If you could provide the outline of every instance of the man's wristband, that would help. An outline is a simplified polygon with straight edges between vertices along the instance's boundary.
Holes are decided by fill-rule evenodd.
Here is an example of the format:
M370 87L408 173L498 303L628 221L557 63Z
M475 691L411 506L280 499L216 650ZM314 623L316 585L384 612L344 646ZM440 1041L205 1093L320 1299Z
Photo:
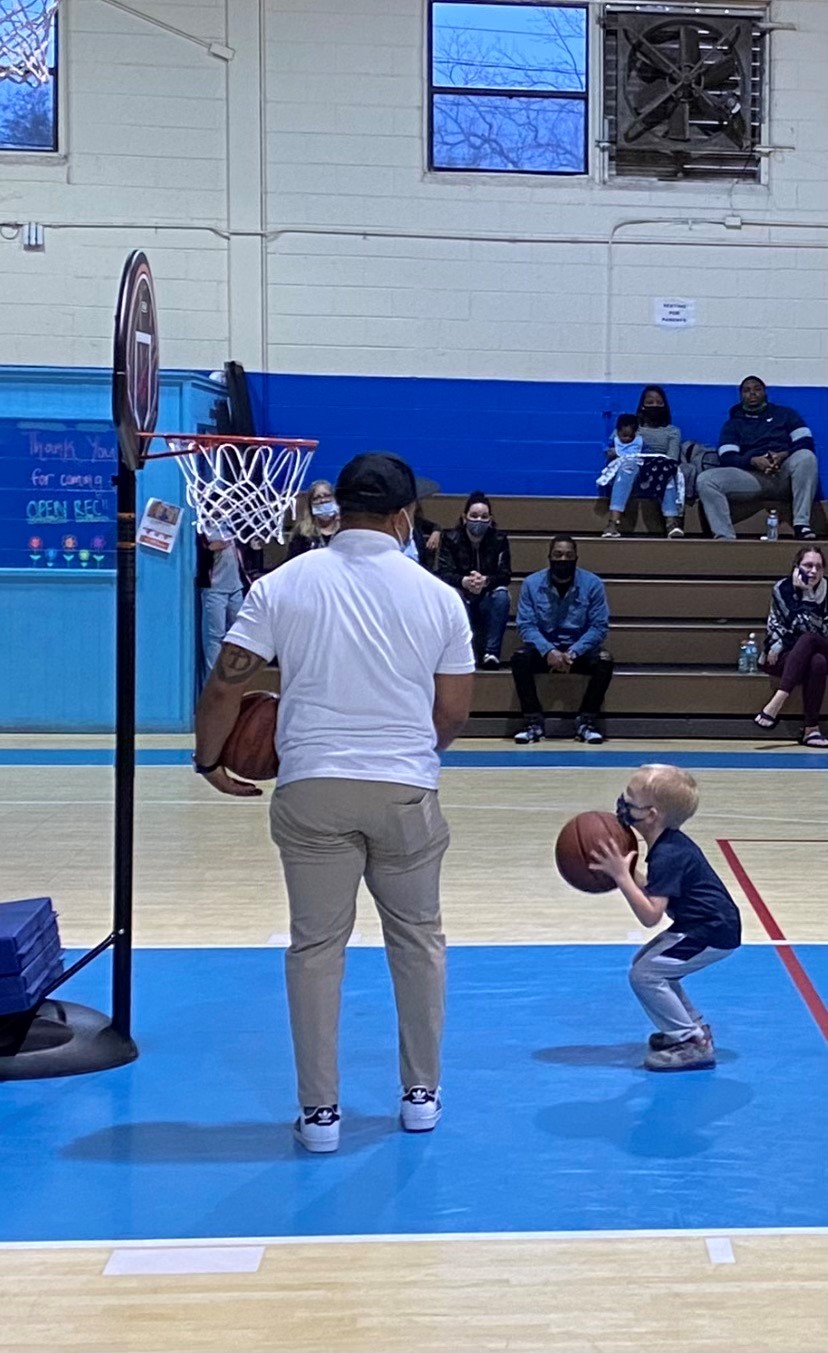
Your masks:
M192 756L193 767L196 774L203 775L208 775L216 771L223 764L220 760L210 765L204 765L199 763L194 752Z

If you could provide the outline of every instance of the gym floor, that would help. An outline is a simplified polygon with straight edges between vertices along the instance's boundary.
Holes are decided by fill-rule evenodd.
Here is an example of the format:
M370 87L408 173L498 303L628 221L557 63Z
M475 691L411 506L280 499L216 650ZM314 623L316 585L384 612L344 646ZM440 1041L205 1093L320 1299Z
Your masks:
M5 1317L0 1349L19 1350L256 1350L541 1350L657 1353L823 1353L828 1343L828 1227L825 1111L828 1082L828 924L823 903L828 864L824 779L828 756L780 744L611 744L595 750L557 742L517 751L509 743L469 742L447 755L441 797L454 834L443 877L450 983L442 1126L425 1140L398 1131L394 1009L371 899L362 896L348 964L342 1028L343 1140L338 1156L309 1158L290 1139L295 1096L280 962L287 928L285 893L266 827L267 802L222 799L189 771L187 739L142 738L137 777L135 1021L140 1060L115 1072L61 1081L4 1084L0 1100L4 1147L0 1176L0 1281ZM636 764L672 760L693 769L702 787L702 809L690 827L742 906L746 945L731 959L690 980L715 1033L720 1061L715 1071L659 1078L640 1069L648 1026L626 983L626 966L644 934L618 894L583 897L561 883L551 857L557 828L577 810L610 807ZM0 738L3 897L52 895L69 950L89 948L109 931L112 799L109 739ZM107 1009L108 959L100 959L66 986L67 997Z

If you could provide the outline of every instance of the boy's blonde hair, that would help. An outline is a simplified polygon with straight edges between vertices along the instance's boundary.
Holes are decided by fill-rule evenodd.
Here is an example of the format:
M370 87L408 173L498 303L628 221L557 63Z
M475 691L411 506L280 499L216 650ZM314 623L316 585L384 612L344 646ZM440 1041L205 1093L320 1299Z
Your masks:
M649 764L639 768L632 777L662 815L668 828L678 828L696 813L700 796L696 779L686 771L670 764Z

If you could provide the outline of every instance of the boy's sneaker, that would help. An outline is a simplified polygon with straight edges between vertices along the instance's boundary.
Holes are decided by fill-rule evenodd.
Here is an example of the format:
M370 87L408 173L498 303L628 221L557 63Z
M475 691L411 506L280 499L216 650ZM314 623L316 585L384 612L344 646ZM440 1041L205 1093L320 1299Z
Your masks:
M442 1107L439 1095L439 1087L433 1091L423 1086L413 1086L404 1091L401 1102L401 1124L404 1130L410 1132L424 1132L433 1130L439 1121L442 1113Z
M662 1032L657 1032L649 1035L648 1044L651 1051L662 1051L671 1047L677 1046L677 1041L667 1034ZM712 1043L712 1031L710 1025L702 1022L701 1027L704 1032L706 1038Z
M673 1045L661 1051L652 1051L645 1057L644 1064L646 1069L656 1072L672 1072L711 1069L716 1065L715 1053L712 1041L708 1038L698 1041L694 1038Z
M297 1141L310 1152L315 1153L335 1152L339 1145L341 1117L337 1105L304 1107L294 1126L294 1135Z
M544 729L542 725L537 723L531 723L517 733L514 737L515 743L523 745L536 743L542 740L544 736Z
M489 670L497 670L500 666L500 661L496 654L492 653L487 653L483 655L482 664L482 668Z
M593 724L588 721L582 721L578 724L575 736L576 740L590 744L600 744L604 742L604 736Z

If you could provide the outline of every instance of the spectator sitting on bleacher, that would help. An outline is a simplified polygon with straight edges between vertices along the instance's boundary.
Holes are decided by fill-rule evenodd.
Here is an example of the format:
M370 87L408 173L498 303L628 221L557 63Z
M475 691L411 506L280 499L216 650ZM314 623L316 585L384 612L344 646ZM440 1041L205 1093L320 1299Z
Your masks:
M516 622L524 645L512 657L512 670L525 726L514 738L518 744L536 743L544 736L544 717L536 686L535 674L572 672L589 676L578 715L576 737L586 743L601 743L604 739L596 724L613 673L613 659L601 648L609 630L609 608L604 584L598 576L577 567L577 548L571 535L559 534L551 540L548 568L528 576L521 588Z
M633 490L639 496L660 497L668 538L678 538L684 535L679 518L683 505L684 482L679 471L678 459L651 450L640 428L637 414L621 414L618 418L613 441L607 452L608 464L596 481L599 488L611 485L608 524L603 534L605 538L618 538L621 534L620 525L622 516Z
M698 494L713 535L718 539L736 539L730 508L730 499L766 501L792 497L794 533L799 540L812 540L816 537L810 523L812 508L817 486L818 469L812 432L800 415L790 408L768 402L765 383L759 377L749 376L740 385L740 403L731 408L730 417L721 432L719 452L720 468L704 471L698 478Z
M329 545L339 528L340 517L332 486L329 481L317 480L308 489L305 507L291 534L286 559L290 560L306 552Z
M497 530L489 499L480 491L469 495L456 528L442 534L436 573L442 580L458 590L468 609L477 663L484 668L497 669L510 608L508 587L511 580L510 546L506 534Z
M776 727L787 699L796 686L801 685L804 715L804 727L799 740L806 747L826 749L828 744L819 727L819 719L828 680L828 584L825 578L826 560L821 548L806 544L796 554L791 575L774 584L761 662L768 674L779 681L779 689L753 721L761 728L770 730Z
M437 566L441 535L440 526L425 517L421 503L417 500L413 521L413 531L405 553L433 573Z
M648 385L643 389L638 405L637 414L641 436L647 451L665 456L678 463L680 459L681 449L681 433L679 428L673 423L669 404L665 390L658 385Z

